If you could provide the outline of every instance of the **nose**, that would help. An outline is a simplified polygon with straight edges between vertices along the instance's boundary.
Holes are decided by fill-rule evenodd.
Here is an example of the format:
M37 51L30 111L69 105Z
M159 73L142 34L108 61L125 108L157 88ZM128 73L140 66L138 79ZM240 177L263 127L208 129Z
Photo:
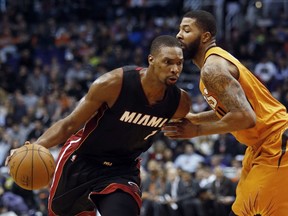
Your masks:
M179 31L176 36L177 39L181 39L182 37L181 31Z
M171 72L176 75L178 75L179 74L181 70L181 66L177 64L174 64L171 68Z

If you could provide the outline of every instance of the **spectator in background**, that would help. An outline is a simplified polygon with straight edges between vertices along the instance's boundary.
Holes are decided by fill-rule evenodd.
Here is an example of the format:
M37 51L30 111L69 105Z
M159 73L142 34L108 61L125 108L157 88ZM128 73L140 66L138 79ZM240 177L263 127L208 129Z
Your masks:
M22 117L26 115L28 111L28 109L25 104L23 96L19 90L16 90L14 93L12 100L11 100L13 108L13 122L15 123L19 123L21 121Z
M183 216L206 216L205 213L204 208L201 201L199 197L199 194L201 189L199 184L194 177L194 175L188 172L182 171L180 171L181 180L183 185L182 191L181 195L180 193L177 200L182 209L182 212Z
M211 191L214 197L214 200L215 216L220 216L229 215L233 203L235 199L236 194L235 191L236 185L231 179L227 178L224 174L223 168L219 166L218 166L214 168L214 173L216 177L216 178L212 183L211 187Z
M11 138L5 131L3 127L0 127L0 150L1 148L0 155L0 165L1 167L4 166L5 159L9 153L9 152L11 148Z
M174 162L175 167L187 172L192 173L190 174L195 173L200 164L205 162L205 158L199 154L195 152L194 145L194 144L188 141L184 141L182 144L184 147L184 152L176 157L175 161Z
M7 62L8 59L7 58L9 54L15 55L17 52L17 48L15 45L14 37L13 37L11 29L7 26L3 28L2 27L2 31L0 35L0 61L4 63Z
M33 211L34 212L35 212L40 209L39 208L34 192L35 191L30 190L26 190L20 187L14 182L13 181L10 191L14 194L20 196L24 201L28 208L30 212L31 215Z
M198 137L193 138L190 140L194 143L195 151L200 154L206 158L207 158L212 155L213 151L214 144L218 137L218 135L216 134L214 135L210 135Z
M213 155L221 155L226 164L229 165L231 162L232 158L236 156L237 155L243 155L245 151L246 147L245 145L241 144L230 134L220 134L217 140L215 140L213 147Z
M45 129L43 124L40 119L36 119L34 122L34 127L30 132L27 137L27 140L31 140L31 142L36 141L37 138L42 134L43 134L44 130Z
M27 138L27 134L25 132L27 131L21 130L21 129L19 124L17 123L13 123L12 127L6 130L8 131L6 131L8 135L9 136L19 143L19 144L25 142Z
M42 70L42 66L38 65L33 68L33 73L28 76L27 80L26 85L30 87L34 93L35 92L38 96L43 96L46 92L48 87L48 83L47 76L44 74Z
M207 103L203 97L203 96L199 94L199 95L196 96L196 100L192 105L192 112L198 113L199 112L206 111L204 110L208 109L208 107Z
M12 145L12 139L7 135L6 130L10 130L14 122L20 122L15 117L13 108L10 99L15 90L19 90L24 97L26 93L26 81L28 76L32 71L35 65L35 59L39 56L45 60L43 65L49 65L49 67L44 66L43 71L48 76L49 92L45 92L45 105L48 109L53 123L67 113L61 114L57 94L64 89L71 99L83 97L83 90L77 81L68 85L64 77L72 61L79 57L83 59L83 65L89 63L94 67L93 77L98 77L108 71L106 55L109 49L113 50L113 46L117 44L126 47L122 57L130 64L141 61L141 51L146 56L148 46L152 38L164 31L175 36L175 26L179 21L178 14L182 13L181 1L172 1L176 6L168 14L165 8L161 14L157 13L157 18L144 5L145 1L136 1L129 7L122 5L120 1L115 1L115 9L99 6L109 4L104 1L82 1L81 5L74 1L67 0L66 3L53 1L2 1L1 8L1 34L6 27L11 29L13 39L6 44L16 47L16 52L7 52L6 62L0 62L0 124L3 128L5 137L9 137L7 142L0 149L1 154L6 152L5 147ZM249 69L253 69L255 64L259 61L259 57L266 54L267 50L272 48L275 63L279 70L279 60L283 58L283 62L288 62L285 56L288 50L287 35L286 29L287 21L287 14L284 6L279 12L273 13L277 16L268 16L261 20L262 9L253 12L254 18L252 20L255 25L244 24L237 22L232 34L238 37L234 32L240 33L241 38L233 41L238 43L233 43L219 36L219 42L225 45L229 43L234 50L233 54L246 62ZM288 87L287 78L277 78L280 84L272 84L273 95L278 98L288 109ZM127 45L127 32L132 31L137 30L137 34L142 34L142 42L135 45ZM198 79L193 65L185 64L185 69L178 83L181 85L182 77L187 82L186 77ZM178 147L175 142L169 142L166 148L173 159L179 154L180 146ZM257 25L270 20L274 19L272 25L265 27L267 31L261 30L265 35L258 34ZM34 112L27 109L28 125L33 126ZM195 98L198 96L197 88L189 89ZM246 8L242 7L241 16L246 19ZM248 3L254 11L256 7L249 1L245 1L246 7ZM220 4L214 5L208 8L220 9ZM280 6L282 2L269 1L273 4ZM52 68L60 68L58 73ZM68 109L72 109L73 105L68 105ZM136 55L132 55L131 50L135 51ZM132 28L137 23L137 29ZM267 36L270 30L273 34ZM87 81L88 86L92 83ZM51 21L50 17L56 19ZM269 8L270 12L274 8ZM60 78L61 83L57 83ZM24 39L19 40L20 36ZM161 15L165 17L160 19ZM145 64L145 58L142 63Z
M278 73L276 66L271 59L268 58L268 56L263 56L261 59L261 61L255 65L254 74L263 82L266 87L270 89L272 85L272 82L274 78Z
M31 87L27 86L26 85L26 89L25 93L26 92L23 96L23 100L25 105L28 110L30 109L35 110L35 108L38 102L39 96L34 92L36 91L33 91Z
M186 192L184 186L184 185L180 177L179 173L177 169L173 167L170 167L166 172L166 184L165 189L163 193L163 202L161 206L163 207L164 211L163 210L164 215L171 216L180 216L182 212L181 206L179 206L179 204L178 200L180 196Z
M159 198L163 196L165 188L165 182L162 181L161 176L162 175L164 174L163 171L159 165L156 160L153 159L148 162L147 169L147 175L145 179L142 183L142 206L140 214L142 216L154 216L163 215L163 209L161 205L160 200Z

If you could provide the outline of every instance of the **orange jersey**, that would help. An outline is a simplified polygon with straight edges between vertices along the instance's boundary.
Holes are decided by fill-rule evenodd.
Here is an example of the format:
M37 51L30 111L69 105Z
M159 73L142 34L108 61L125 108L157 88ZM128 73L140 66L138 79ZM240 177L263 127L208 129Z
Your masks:
M234 57L229 53L219 47L213 47L206 52L205 61L209 55L216 55L220 56L229 61L237 67L239 72L239 77L238 81L242 87L248 100L257 116L257 120L256 124L253 128L232 132L232 133L239 142L249 146L258 146L266 140L271 134L284 128L287 127L288 117L287 111L284 105L275 99L264 85L242 64ZM208 92L203 83L201 79L199 86L202 94L211 107L221 119L227 112L227 111L213 92ZM235 124L239 124L236 121Z

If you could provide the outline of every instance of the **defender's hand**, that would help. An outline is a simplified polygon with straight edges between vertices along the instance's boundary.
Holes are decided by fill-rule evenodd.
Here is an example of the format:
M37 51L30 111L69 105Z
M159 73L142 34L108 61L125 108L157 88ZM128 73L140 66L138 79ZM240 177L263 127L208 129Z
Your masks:
M198 126L190 122L188 119L184 118L176 122L170 122L164 125L161 130L164 132L164 135L172 139L189 139L194 137L197 136L197 132Z

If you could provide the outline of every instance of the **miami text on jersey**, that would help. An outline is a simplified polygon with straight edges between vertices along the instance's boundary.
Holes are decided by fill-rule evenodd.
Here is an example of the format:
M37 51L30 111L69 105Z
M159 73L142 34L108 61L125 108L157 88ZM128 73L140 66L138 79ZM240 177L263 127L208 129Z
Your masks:
M136 124L146 126L154 127L158 127L158 128L162 127L164 123L168 121L168 118L163 118L149 115L140 113L134 112L125 111L122 115L120 119L120 121Z

